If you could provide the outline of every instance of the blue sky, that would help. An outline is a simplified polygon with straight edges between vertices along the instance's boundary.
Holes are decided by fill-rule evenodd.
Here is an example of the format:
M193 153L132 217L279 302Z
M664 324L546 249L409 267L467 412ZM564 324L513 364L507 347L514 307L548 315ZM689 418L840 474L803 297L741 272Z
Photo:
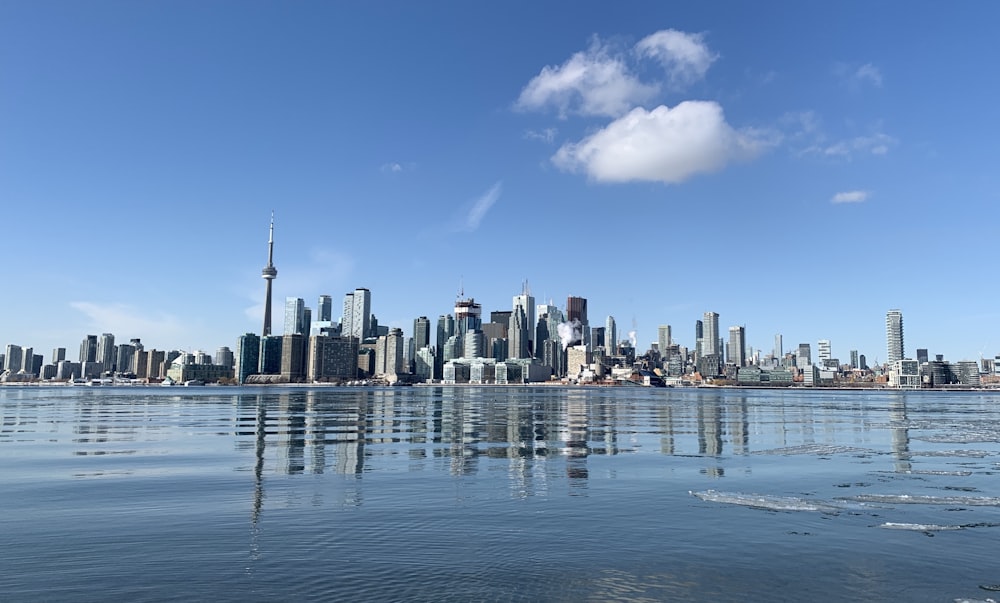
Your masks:
M666 3L516 2L52 2L0 2L0 197L7 274L0 299L0 343L75 351L83 335L111 331L121 340L140 336L148 347L214 350L261 326L268 220L275 210L275 305L294 295L314 308L317 296L368 287L379 322L411 330L413 317L449 313L460 286L488 310L508 309L526 279L537 301L586 296L593 324L613 314L622 332L636 328L641 349L656 339L657 324L672 324L675 340L692 347L695 321L707 310L719 312L721 328L746 324L748 344L769 351L778 332L787 347L828 338L842 360L855 348L872 360L885 358L885 311L903 310L907 354L922 346L953 360L1000 353L997 135L996 4L905 2Z

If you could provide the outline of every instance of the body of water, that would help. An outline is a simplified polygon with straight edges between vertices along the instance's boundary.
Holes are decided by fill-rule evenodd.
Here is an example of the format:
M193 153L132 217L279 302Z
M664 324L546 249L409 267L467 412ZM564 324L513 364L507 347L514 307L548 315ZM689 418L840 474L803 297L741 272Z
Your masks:
M14 601L287 601L944 601L1000 599L1000 525L1000 394L786 390L509 387L319 388L1 387L0 392L0 599Z

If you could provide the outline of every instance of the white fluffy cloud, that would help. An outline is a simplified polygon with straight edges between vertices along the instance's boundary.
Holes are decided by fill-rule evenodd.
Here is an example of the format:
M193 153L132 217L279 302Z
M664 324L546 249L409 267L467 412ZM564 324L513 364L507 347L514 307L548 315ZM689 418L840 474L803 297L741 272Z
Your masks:
M578 142L563 145L551 159L563 170L585 172L591 179L602 182L655 181L678 184L694 175L719 170L732 160L753 158L772 143L762 133L749 130L736 131L726 122L722 109L717 103L709 101L685 101L672 108L660 106L648 111L642 108L636 108L599 131Z
M611 51L596 38L589 49L576 53L560 66L547 66L524 87L515 105L519 110L539 110L554 106L562 118L570 113L616 117L621 115L637 104L649 100L658 90L657 86L642 83L630 70L621 58L612 56Z
M831 203L837 204L852 203L860 203L864 202L869 198L870 194L868 191L859 190L840 192L834 195L831 200Z
M672 84L676 87L686 86L703 78L711 65L719 56L712 53L704 43L701 34L692 34L670 29L651 34L637 43L635 49L639 55L655 59L662 64L668 75Z

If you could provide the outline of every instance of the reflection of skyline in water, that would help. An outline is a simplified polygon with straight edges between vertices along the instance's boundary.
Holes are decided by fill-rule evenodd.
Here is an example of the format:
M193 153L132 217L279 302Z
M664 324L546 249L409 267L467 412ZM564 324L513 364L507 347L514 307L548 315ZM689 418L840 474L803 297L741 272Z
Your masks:
M897 473L911 470L909 427L905 394L882 393L869 410L871 395L858 393L767 392L739 390L691 390L681 391L614 388L478 388L440 387L399 389L267 388L252 390L203 389L198 396L181 391L177 395L143 392L81 392L74 398L75 424L70 427L78 455L136 454L136 443L155 442L168 428L163 418L181 422L193 411L187 405L211 401L219 435L236 432L236 449L255 449L254 472L257 476L335 473L360 477L401 456L409 460L408 472L437 468L456 476L476 474L506 458L506 476L512 492L524 495L546 491L560 474L572 488L584 488L593 468L590 457L655 452L663 456L701 456L707 459L704 472L722 477L721 458L742 456L768 449L814 444L841 444L873 446L872 425L889 426L884 450L893 455ZM14 390L3 403L5 427L45 422L31 413L45 411L37 399L22 408ZM234 417L217 416L219 405L236 408Z

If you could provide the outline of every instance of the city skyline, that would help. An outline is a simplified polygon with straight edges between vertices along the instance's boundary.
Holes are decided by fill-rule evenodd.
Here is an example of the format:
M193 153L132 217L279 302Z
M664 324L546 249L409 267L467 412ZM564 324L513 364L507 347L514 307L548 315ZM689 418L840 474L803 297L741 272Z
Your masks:
M0 86L19 94L0 96L0 198L9 210L5 241L21 260L9 265L7 296L0 296L0 341L37 349L72 348L87 334L113 333L119 342L138 337L159 349L214 350L263 325L262 235L265 219L275 209L274 299L315 299L367 287L379 322L410 334L415 317L447 314L461 286L487 310L504 309L528 281L537 304L585 296L592 327L614 315L621 336L636 330L640 351L659 339L658 325L672 325L672 339L691 347L694 322L706 312L719 313L719 334L743 325L748 346L767 351L780 333L786 348L827 339L841 361L857 349L872 363L886 360L885 312L899 307L906 316L907 356L918 346L957 361L1000 353L999 286L991 276L992 212L1000 191L991 161L997 125L987 118L1000 78L990 66L992 23L1000 8L981 4L961 12L921 1L902 12L892 5L672 6L641 4L633 11L614 11L596 3L544 5L468 6L463 4L350 6L215 3L204 5L41 2L0 5L0 56L18 56L0 67ZM635 142L636 157L614 154L623 139Z

